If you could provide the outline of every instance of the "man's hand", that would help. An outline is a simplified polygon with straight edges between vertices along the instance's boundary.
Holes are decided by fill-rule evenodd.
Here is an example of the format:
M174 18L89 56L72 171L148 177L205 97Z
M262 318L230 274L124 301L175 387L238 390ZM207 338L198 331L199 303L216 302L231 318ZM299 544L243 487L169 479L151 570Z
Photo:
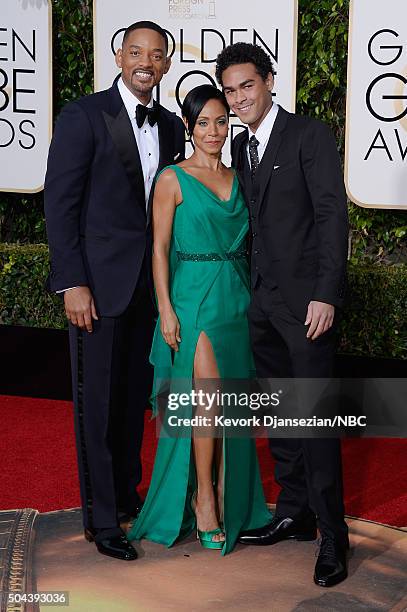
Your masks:
M304 325L309 325L309 328L306 337L312 340L316 339L331 328L334 318L335 308L333 305L317 301L311 301L308 306L307 315Z
M64 291L64 301L66 316L71 323L81 329L85 329L89 332L92 332L92 319L98 320L98 318L92 294L87 286L80 286Z

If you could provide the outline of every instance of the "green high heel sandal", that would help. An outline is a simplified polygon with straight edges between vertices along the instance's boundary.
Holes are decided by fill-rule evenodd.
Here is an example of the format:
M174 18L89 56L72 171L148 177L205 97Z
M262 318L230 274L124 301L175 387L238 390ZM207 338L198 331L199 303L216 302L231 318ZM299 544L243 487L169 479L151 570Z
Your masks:
M221 550L226 541L213 541L213 536L224 533L221 528L217 528L209 531L203 531L197 530L197 538L199 539L200 543L203 548Z
M210 549L221 550L225 544L225 540L221 541L213 541L213 536L218 535L224 533L223 529L219 527L215 529L208 531L202 531L197 528L197 538L203 548ZM195 515L196 505L197 490L195 490L191 496L190 505L192 511Z

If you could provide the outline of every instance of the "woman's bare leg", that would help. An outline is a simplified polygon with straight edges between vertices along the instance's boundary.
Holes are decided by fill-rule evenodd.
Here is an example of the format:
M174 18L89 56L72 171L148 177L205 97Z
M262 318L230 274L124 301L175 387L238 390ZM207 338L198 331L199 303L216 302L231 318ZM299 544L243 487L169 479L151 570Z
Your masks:
M224 478L224 467L223 442L223 438L217 438L215 446L215 462L217 478L217 499L218 517L220 522L223 523L224 508L223 505Z
M215 446L217 441L213 436L209 436L209 429L206 436L199 436L200 428L194 428L193 435L193 448L198 488L195 509L198 529L202 531L210 531L219 527L219 523L216 508L217 503L213 487L213 471L215 455ZM197 344L194 361L194 378L197 382L198 386L208 392L210 383L205 383L205 379L219 379L219 373L212 345L206 334L202 332L199 337ZM214 416L214 412L205 412L205 405L200 405L195 414L210 416ZM213 541L222 541L226 538L223 533L213 537ZM202 378L202 384L198 380Z

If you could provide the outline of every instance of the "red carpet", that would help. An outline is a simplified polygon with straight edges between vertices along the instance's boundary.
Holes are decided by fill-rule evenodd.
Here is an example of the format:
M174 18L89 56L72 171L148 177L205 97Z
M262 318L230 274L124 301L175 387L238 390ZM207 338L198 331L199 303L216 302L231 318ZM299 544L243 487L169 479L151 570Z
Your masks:
M72 412L72 405L68 402L0 396L1 444L0 509L31 507L43 512L53 510L80 506L77 475ZM348 439L343 441L343 453L346 514L398 526L407 526L407 439ZM148 412L143 450L144 477L141 488L142 494L146 491L151 473L156 443L154 422L150 422ZM264 485L268 501L275 501L278 488L273 482L272 463L266 440L258 440L258 448Z

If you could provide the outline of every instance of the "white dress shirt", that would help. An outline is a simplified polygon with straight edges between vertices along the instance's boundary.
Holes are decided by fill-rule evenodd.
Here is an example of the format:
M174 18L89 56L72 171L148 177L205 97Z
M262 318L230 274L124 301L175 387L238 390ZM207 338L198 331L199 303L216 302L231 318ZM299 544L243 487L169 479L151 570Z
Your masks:
M249 140L254 135L259 143L258 148L259 164L261 161L266 148L274 125L278 112L279 107L277 103L273 103L271 108L257 129L255 133L248 127L249 136ZM250 168L249 142L247 145L247 154Z
M151 189L158 168L159 158L159 146L158 129L157 122L151 127L146 116L143 126L139 128L136 121L136 109L138 104L141 104L137 97L131 93L120 77L117 83L118 88L125 107L128 113L133 129L139 152L143 172L146 203L147 208ZM153 97L147 105L149 108L153 107Z

